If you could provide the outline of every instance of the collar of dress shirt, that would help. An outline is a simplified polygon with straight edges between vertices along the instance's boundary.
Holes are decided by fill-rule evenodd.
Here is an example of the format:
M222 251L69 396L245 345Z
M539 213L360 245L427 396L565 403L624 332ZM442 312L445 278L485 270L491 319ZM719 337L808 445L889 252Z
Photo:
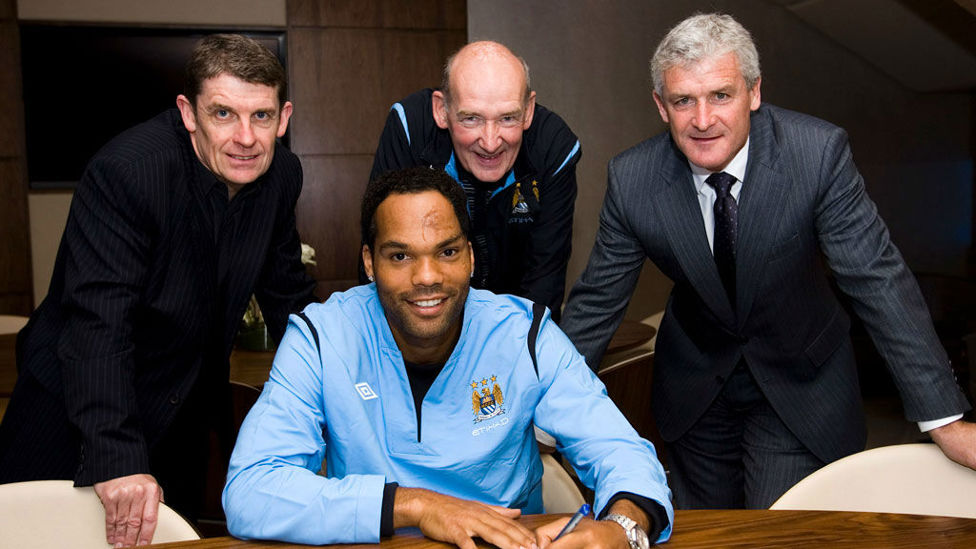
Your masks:
M749 142L749 137L746 142L725 168L723 171L733 176L737 179L737 183L733 186L732 193L738 201L738 193L745 176L748 158ZM712 172L688 162L693 175L696 192L700 194L703 188L706 184L705 181Z

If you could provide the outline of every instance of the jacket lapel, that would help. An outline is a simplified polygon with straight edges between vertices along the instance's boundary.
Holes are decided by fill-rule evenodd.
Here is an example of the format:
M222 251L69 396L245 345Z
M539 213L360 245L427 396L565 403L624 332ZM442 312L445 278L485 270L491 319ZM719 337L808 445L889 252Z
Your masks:
M767 112L761 109L752 115L751 121L749 159L745 179L739 201L739 221L736 257L738 327L743 326L755 298L765 261L785 209L783 205L788 183L779 168L775 131Z
M722 283L712 254L708 245L700 207L696 196L692 175L686 159L669 140L673 154L667 155L659 172L663 182L662 200L657 203L658 217L662 222L676 259L687 277L689 284L696 289L704 302L725 325L733 327L735 317Z

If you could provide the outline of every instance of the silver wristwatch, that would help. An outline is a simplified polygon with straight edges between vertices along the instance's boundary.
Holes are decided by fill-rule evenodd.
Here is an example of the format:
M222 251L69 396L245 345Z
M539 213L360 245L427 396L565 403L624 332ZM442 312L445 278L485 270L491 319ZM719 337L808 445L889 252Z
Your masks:
M650 543L647 534L642 530L634 520L624 515L611 513L606 515L602 520L607 520L615 522L621 526L625 531L628 542L631 549L649 549Z

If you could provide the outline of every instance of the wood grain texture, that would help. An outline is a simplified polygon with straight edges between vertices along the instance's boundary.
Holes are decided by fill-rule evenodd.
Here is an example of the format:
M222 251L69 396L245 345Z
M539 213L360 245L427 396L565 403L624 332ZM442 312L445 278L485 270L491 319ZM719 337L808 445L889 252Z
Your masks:
M419 89L439 85L443 59L465 42L465 31L437 31L421 32L401 30L326 28L292 28L289 32L290 84L295 113L292 119L291 149L298 154L373 154L390 107L401 98Z
M875 513L749 510L712 510L680 511L676 513L673 536L665 546L670 549L739 548L867 548L882 547L891 549L924 547L970 549L976 546L976 519ZM202 549L249 549L303 547L298 545L256 541L249 542L225 537L173 544L161 544L153 547L167 548L184 547ZM428 540L415 530L399 530L396 535L376 545L334 545L335 548L437 548L454 546ZM536 528L559 516L532 515L521 518L521 522L530 528ZM480 543L477 547L491 547Z
M0 194L3 198L0 202L0 278L0 313L26 315L30 315L33 296L32 285L26 177L23 157L0 159Z
M316 264L309 271L317 281L340 279L358 281L358 259L360 255L360 204L372 163L372 155L345 155L341 156L302 156L305 182L296 210L297 224L302 240L316 249ZM316 292L322 298L329 296Z
M0 157L24 157L24 131L20 55L19 30L16 20L0 18L0 104L5 106L0 112ZM7 3L10 0L1 0L0 5Z
M813 547L850 548L883 547L891 549L924 547L969 548L976 546L976 520L945 517L876 513L748 510L729 510L725 511L678 511L675 521L674 535L668 546L677 549L709 548L784 547L800 548Z
M10 397L17 377L15 354L16 334L0 334L0 397Z
M287 5L287 17L290 25L324 27L393 28L420 29L443 29L466 30L467 13L465 0L412 0L408 3L397 0L380 0L365 2L358 0L288 0Z
M27 315L31 312L33 303L27 196L28 191L24 137L24 127L20 59L19 27L16 18L16 0L0 0L0 104L5 105L0 111L0 198L0 255L0 312Z

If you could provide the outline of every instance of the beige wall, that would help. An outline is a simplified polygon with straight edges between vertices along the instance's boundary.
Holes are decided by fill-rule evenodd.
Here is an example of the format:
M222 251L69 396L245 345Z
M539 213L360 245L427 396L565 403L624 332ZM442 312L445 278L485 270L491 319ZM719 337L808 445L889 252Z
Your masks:
M285 27L285 0L66 0L17 0L18 16L21 20L64 21L110 23L173 24L192 25L274 27L281 28Z
M732 14L752 32L759 48L763 71L762 100L818 116L848 129L856 161L897 243L913 270L963 274L971 232L973 168L972 164L973 102L971 93L916 95L810 27L776 3L758 0L694 1L645 0L533 2L498 0L491 2L468 2L470 39L499 39L527 59L539 101L562 115L581 139L584 153L578 169L579 186L574 233L574 250L567 279L572 285L584 267L594 240L604 191L607 161L615 154L664 129L651 99L647 60L669 26L697 11L723 11ZM663 308L671 283L652 266L647 266L627 315L639 319Z
M17 0L18 20L147 25L188 25L269 28L284 28L286 23L285 0L79 0ZM34 299L35 307L46 295L60 238L64 228L72 194L68 192L32 192L28 198L30 222Z

